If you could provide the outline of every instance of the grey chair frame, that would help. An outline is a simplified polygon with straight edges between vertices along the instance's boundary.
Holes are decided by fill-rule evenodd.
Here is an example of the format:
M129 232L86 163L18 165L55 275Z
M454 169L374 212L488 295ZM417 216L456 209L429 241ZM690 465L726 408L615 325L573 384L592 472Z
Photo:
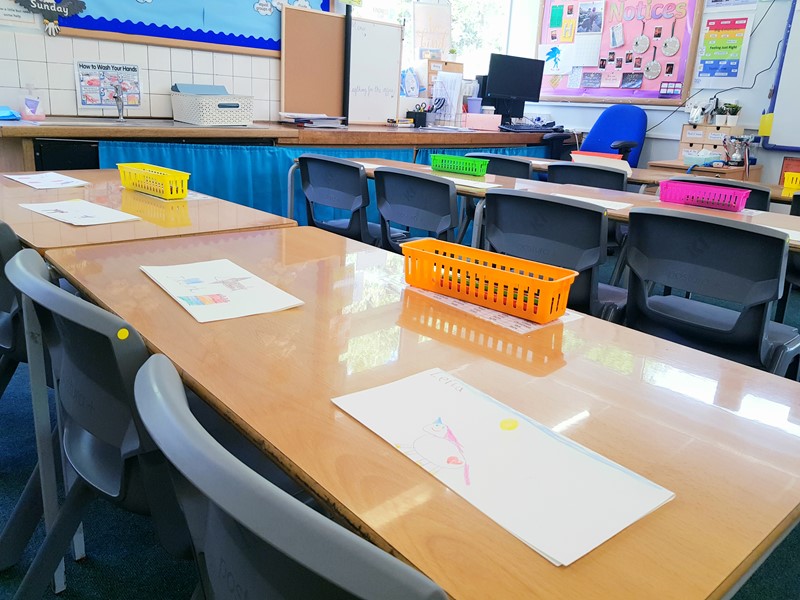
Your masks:
M226 586L232 579L240 589L240 597L265 597L267 590L270 598L339 597L341 591L345 597L380 598L387 600L444 599L446 594L427 577L288 495L251 470L220 446L195 418L189 409L181 381L172 363L164 355L154 355L143 366L136 378L135 398L144 426L173 467L173 479L190 526L205 597L209 600L215 598L215 586L222 578ZM225 561L225 573L220 574L221 561Z
M564 161L565 162L555 162L548 165L548 182L577 185L581 185L614 190L625 191L627 187L627 172L621 169L594 165L577 163ZM607 176L619 179L619 183L615 182L613 186L605 185L603 181L595 181L589 180L584 182L567 176L571 175L577 177L578 174L586 174L590 175L594 173L599 176ZM565 174L568 178L561 177Z
M775 320L781 323L785 321L786 314L791 297L791 294L794 287L800 287L800 255L796 252L790 252L788 257L785 276L785 281L783 295L778 302L775 316ZM800 216L800 193L794 193L790 208L790 215L795 216Z
M487 167L487 173L497 175L526 179L531 179L533 174L532 164L530 160L526 158L499 154L488 152L472 152L465 155L467 157L489 160Z

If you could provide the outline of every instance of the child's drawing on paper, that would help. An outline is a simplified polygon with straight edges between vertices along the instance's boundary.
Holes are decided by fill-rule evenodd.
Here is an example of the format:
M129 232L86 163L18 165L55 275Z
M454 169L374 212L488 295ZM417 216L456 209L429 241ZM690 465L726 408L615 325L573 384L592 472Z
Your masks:
M553 62L553 69L558 70L560 62L561 50L556 46L552 46L548 52L545 58L545 63L549 62Z
M406 447L399 448L410 458L432 473L437 473L443 469L462 469L465 484L470 486L470 475L469 464L466 459L463 447L451 429L443 422L441 418L437 418L434 422L423 427L423 435L414 440L410 448Z

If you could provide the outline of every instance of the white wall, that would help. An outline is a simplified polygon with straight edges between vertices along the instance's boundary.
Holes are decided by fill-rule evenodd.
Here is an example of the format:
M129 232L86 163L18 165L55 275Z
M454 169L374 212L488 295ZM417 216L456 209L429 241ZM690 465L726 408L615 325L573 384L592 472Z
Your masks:
M744 86L750 86L756 73L768 67L774 58L776 46L783 37L791 4L790 0L776 0L767 14L770 1L759 2L753 23L758 23L762 16L767 15L751 39L745 69ZM674 107L645 107L649 130L640 160L640 166L645 166L648 160L676 159L678 155L678 142L682 125L688 121L688 113L682 109L670 115ZM735 100L743 106L739 122L750 133L756 133L762 111L769 108L769 93L776 76L778 65L777 61L773 67L759 76L752 90L735 90L719 94L720 100L729 102ZM526 114L550 114L558 123L569 127L588 130L606 105L573 103L542 103L528 104ZM783 157L800 155L770 151L757 147L752 151L764 168L762 182L774 183L778 181ZM713 96L716 90L701 90L690 102L703 103ZM699 91L692 88L690 95ZM664 118L666 122L656 125ZM784 77L788 70L784 68Z
M139 65L142 93L142 108L125 110L128 116L141 117L172 118L170 87L174 82L225 85L230 93L254 96L254 119L259 120L277 120L280 100L280 62L278 58L254 57L224 53L95 40L63 36L49 37L42 32L41 17L37 15L37 28L0 24L0 104L19 110L21 96L27 84L33 84L43 102L47 115L70 116L116 116L116 109L84 109L77 106L74 65L76 61L98 61Z

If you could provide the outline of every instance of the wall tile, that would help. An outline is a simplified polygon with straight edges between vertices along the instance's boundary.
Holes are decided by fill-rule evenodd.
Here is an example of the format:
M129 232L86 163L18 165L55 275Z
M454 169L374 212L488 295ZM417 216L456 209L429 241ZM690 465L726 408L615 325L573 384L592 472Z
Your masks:
M252 96L252 80L248 77L233 77L233 93L239 95Z
M278 121L280 117L279 113L280 109L280 103L277 101L270 101L270 116L269 121Z
M88 108L84 108L78 107L77 110L78 116L99 117L103 116L103 109Z
M252 57L251 64L252 62L252 77L260 79L270 79L270 63L268 58L264 57Z
M214 83L214 78L213 74L199 73L195 72L193 78L193 84L211 85L215 84Z
M250 56L238 55L233 55L233 73L234 77L245 77L250 78L252 75L252 59Z
M252 79L252 94L256 100L270 100L269 89L269 84L268 80L262 79Z
M73 41L73 51L75 61L99 61L99 44L97 40L75 38Z
M58 37L45 36L45 43L46 57L48 63L55 63L74 64L73 38L57 36Z
M269 60L270 68L270 79L275 80L280 80L281 74L281 66L280 59L276 58L271 58L267 60Z
M148 53L147 46L139 44L130 44L126 43L123 45L124 51L124 60L126 64L131 64L138 65L141 70L148 69Z
M137 117L151 117L150 99L150 95L142 93L141 98L141 104L139 108L135 109L126 109L126 116Z
M230 94L233 90L233 77L220 75L214 75L214 85L224 85Z
M51 110L48 114L64 116L73 116L77 115L77 103L75 91L59 90L50 90L50 97Z
M28 34L19 32L15 34L17 54L17 59L22 60L44 62L46 61L46 53L45 49L44 36L39 34Z
M18 64L16 60L0 59L0 87L17 88L21 87L20 86Z
M49 88L52 90L74 90L76 89L74 68L68 65L49 63L47 65Z
M106 41L99 41L99 49L100 59L104 62L121 64L125 62L124 57L124 48L122 43Z
M161 118L171 118L172 114L171 97L168 95L150 94L150 109L152 117Z
M151 71L159 70L164 71L171 71L171 66L170 49L168 48L156 46L148 46L148 57L149 67Z
M220 75L231 76L233 73L233 64L232 55L219 53L214 53L214 75Z
M194 50L192 53L192 69L195 74L201 73L202 74L213 74L213 53L210 52Z
M4 32L0 37L0 59L17 59L17 55L15 37Z
M48 77L47 64L43 62L25 61L18 61L19 77L21 87L25 87L31 85L39 90L48 90Z
M263 100L254 100L254 112L253 116L254 120L259 121L266 121L270 120L270 102Z
M172 81L172 72L151 70L149 74L149 87L147 92L151 94L169 94L171 89Z
M187 49L171 48L171 69L174 71L191 72L193 68L193 62L192 51Z
M173 71L171 75L172 79L172 83L193 83L193 75L190 71L188 72L181 72Z
M281 92L280 81L276 80L270 80L269 85L269 91L270 95L269 97L271 101L280 101L281 96Z

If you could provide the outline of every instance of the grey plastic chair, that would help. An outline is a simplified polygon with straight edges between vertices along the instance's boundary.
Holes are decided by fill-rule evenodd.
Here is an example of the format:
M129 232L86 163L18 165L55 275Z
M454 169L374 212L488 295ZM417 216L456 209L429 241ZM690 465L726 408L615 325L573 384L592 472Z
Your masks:
M613 190L625 191L627 186L627 173L621 170L591 165L580 164L571 162L560 162L548 165L548 173L547 180L551 183L580 185Z
M380 598L386 600L443 599L447 596L436 584L417 571L289 496L252 471L216 443L190 412L179 376L170 361L164 355L154 355L145 363L136 379L135 398L144 426L173 466L172 475L190 527L205 598ZM231 592L232 581L236 587L236 595Z
M97 497L103 497L133 512L152 515L160 540L167 550L178 556L191 557L188 532L172 489L164 460L139 423L133 399L133 385L136 372L149 355L136 330L116 316L69 293L51 282L47 265L34 250L26 249L16 254L6 266L6 277L20 293L27 328L29 313L35 313L45 348L51 356L52 374L55 385L62 454L71 476L64 475L69 487L64 502L15 595L19 599L40 597L64 555L88 505Z
M605 261L608 220L605 209L593 204L572 199L513 190L493 189L486 192L483 218L485 241L485 249L578 271L579 275L570 287L568 302L570 308L619 323L623 317L627 296L627 290L599 283L599 265Z
M376 223L369 223L367 219L367 207L370 202L366 173L363 166L355 162L335 157L307 153L298 157L302 187L304 193L308 224L353 239L376 246L380 240L380 225ZM351 212L348 218L324 220L315 217L315 208L318 205Z
M638 208L630 211L630 230L628 238L628 263L630 271L625 325L653 335L783 376L795 365L800 349L798 329L770 321L772 303L780 297L783 288L788 249L788 235L769 228L707 215L683 213L660 208ZM658 284L674 288L676 295L656 295ZM723 302L726 306L700 300L699 296ZM691 298L680 295L682 291L693 293Z
M490 174L526 179L531 179L533 171L530 160L523 158L486 152L472 152L465 155L467 157L485 159L489 161L486 172Z
M20 363L27 362L25 339L21 313L16 291L8 281L4 272L0 271L0 395L1 397ZM6 223L0 221L0 265L4 266L22 247L15 233Z
M392 167L380 167L375 169L374 174L377 204L381 217L381 246L386 250L401 253L400 242L407 241L415 234L412 229L422 232L421 238L426 236L448 241L454 241L454 232L459 225L458 208L455 184L451 181L441 177L409 171ZM399 240L391 234L392 228L397 226L405 228L411 232L406 240Z
M771 191L769 187L749 182L718 178L694 176L679 176L670 178L670 181L676 181L732 188L743 190L749 190L750 194L746 202L745 208L750 209L764 211L770 211Z
M777 304L775 320L781 323L785 322L785 318L791 296L792 289L795 287L800 287L800 255L795 252L790 252L788 257L785 278L785 282L783 294ZM795 216L800 216L800 193L793 194L790 210L790 215Z

